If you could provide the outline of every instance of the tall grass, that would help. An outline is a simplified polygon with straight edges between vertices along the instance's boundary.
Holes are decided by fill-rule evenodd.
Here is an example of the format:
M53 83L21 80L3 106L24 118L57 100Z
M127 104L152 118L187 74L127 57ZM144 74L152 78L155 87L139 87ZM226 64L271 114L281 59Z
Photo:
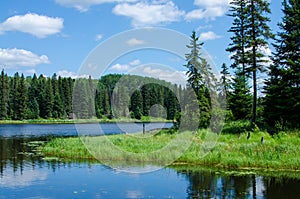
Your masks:
M70 138L55 138L49 142L41 149L45 156L53 156L61 158L78 159L90 159L95 158L102 161L111 163L115 161L154 163L168 164L176 160L173 164L200 165L221 168L230 168L234 169L243 168L254 168L284 170L300 170L300 133L298 132L288 134L286 133L281 133L272 137L268 133L259 131L251 134L250 139L247 139L247 131L240 132L237 134L229 134L225 133L218 136L215 134L202 130L191 137L191 144L185 152L183 146L188 145L185 138L191 134L187 132L182 134L178 139L178 134L169 134L167 130L155 135L148 135L150 134L136 136L126 135L117 135L94 137ZM261 143L262 136L265 140ZM181 147L182 150L176 150Z

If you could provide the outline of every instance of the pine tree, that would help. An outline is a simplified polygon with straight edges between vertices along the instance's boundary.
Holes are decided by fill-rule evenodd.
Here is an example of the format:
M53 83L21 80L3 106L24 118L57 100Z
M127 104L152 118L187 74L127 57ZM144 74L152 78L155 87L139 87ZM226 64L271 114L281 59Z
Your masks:
M232 83L232 92L229 93L228 99L229 109L231 110L235 120L242 120L249 119L251 114L251 99L250 88L249 88L247 79L241 68L237 68L235 72L235 76Z
M230 74L228 70L228 68L224 62L221 67L222 69L220 73L221 73L221 83L222 87L221 94L225 96L225 97L228 96L229 91L230 87L230 82L231 84L230 78Z
M277 33L278 37L274 40L276 41L273 45L275 49L272 59L273 63L269 68L269 78L264 89L266 94L264 106L264 117L269 126L274 127L276 123L280 123L281 128L299 128L300 114L300 47L300 3L296 0L283 0L283 11L284 15L282 21L279 25L281 32Z
M207 128L209 124L210 118L210 106L209 93L213 80L211 79L212 75L210 68L205 59L201 57L200 51L203 43L199 43L199 37L196 36L196 32L193 30L191 37L190 45L187 45L187 48L190 49L190 53L186 54L186 58L187 64L184 66L188 68L187 74L188 78L188 84L194 91L197 98L199 104L200 116L200 121L199 128Z
M38 80L36 74L34 74L31 80L30 85L28 89L27 99L26 102L26 118L29 119L35 119L39 118L39 108L37 96L38 96Z
M53 108L54 99L53 92L52 82L50 78L47 78L46 82L46 86L44 92L45 92L44 95L45 111L43 117L47 119L50 118L52 118Z
M143 106L143 98L141 92L139 90L135 90L137 91L134 91L131 97L131 104L130 106L132 113L133 118L140 120L142 116Z
M0 120L7 119L8 115L9 91L9 82L8 77L4 72L4 70L2 70L0 77Z
M249 62L247 57L246 48L246 44L248 37L247 39L246 30L248 25L247 22L247 17L246 8L247 0L232 0L230 4L231 5L230 10L230 14L227 16L234 17L233 22L231 27L229 30L229 32L233 33L233 36L231 37L232 43L230 43L228 48L226 50L231 53L232 53L231 58L235 62L230 66L233 68L237 68L240 64L242 67L242 72L245 73L246 67L246 66Z
M246 47L248 52L247 52L249 59L250 64L246 72L248 72L252 75L253 89L252 115L251 121L253 126L256 122L257 108L257 71L264 72L264 66L266 62L268 62L265 56L262 51L263 48L268 48L268 43L266 39L273 38L273 34L271 32L270 28L267 23L271 20L265 15L271 13L270 6L269 2L265 0L248 0L249 2L246 8L247 9L248 25L245 33L246 33L248 39Z
M17 75L15 76L16 80L16 84L14 96L14 110L13 119L18 120L23 120L25 117L26 104L27 88L25 78L23 74L22 73L21 78Z

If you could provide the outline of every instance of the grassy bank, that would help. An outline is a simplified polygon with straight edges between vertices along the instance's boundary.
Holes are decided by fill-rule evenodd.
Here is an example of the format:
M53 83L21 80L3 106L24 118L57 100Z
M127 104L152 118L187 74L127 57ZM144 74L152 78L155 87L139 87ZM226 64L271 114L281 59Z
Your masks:
M70 159L94 159L95 156L105 163L107 161L113 162L114 161L141 162L148 163L155 162L166 163L177 157L181 157L172 165L191 165L212 166L216 168L247 169L254 169L256 168L270 170L289 170L293 171L300 170L300 133L286 134L282 133L272 137L268 134L263 132L252 133L250 139L247 139L247 133L243 133L239 136L231 134L221 134L215 142L212 134L205 131L201 131L191 138L192 143L183 155L170 152L175 151L178 147L187 144L182 140L191 134L184 133L178 137L177 134L170 134L164 132L154 135L149 134L132 136L128 135L116 135L97 137L73 138L55 138L41 148L42 153L47 157L54 157ZM265 137L262 144L261 137Z
M158 118L144 117L140 120L124 118L112 119L107 118L97 119L96 118L92 119L41 119L21 120L0 120L0 124L63 124L82 123L94 123L98 122L100 123L104 123L129 122L171 122L173 121L162 119L164 118Z

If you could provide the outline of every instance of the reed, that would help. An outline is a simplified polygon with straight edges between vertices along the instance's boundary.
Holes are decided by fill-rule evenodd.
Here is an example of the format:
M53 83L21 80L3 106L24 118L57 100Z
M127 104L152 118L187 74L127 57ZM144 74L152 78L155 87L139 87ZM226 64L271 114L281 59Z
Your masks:
M143 134L136 136L124 135L126 134L94 137L70 138L55 138L47 143L40 149L45 157L55 157L67 159L95 159L112 162L116 161L137 162L163 164L173 163L173 165L200 165L218 168L247 169L256 168L274 170L291 170L295 171L300 170L300 132L288 133L280 133L272 137L266 132L260 132L251 133L250 139L247 139L248 134L246 131L239 134L222 134L215 139L208 138L216 135L204 130L198 132L192 139L191 145L183 154L169 153L164 151L167 145L169 151L175 150L179 147L187 144L182 141L188 134L182 133L181 138L177 139L178 134L171 134L165 130L155 135ZM171 161L176 158L175 162ZM262 137L264 138L262 143Z

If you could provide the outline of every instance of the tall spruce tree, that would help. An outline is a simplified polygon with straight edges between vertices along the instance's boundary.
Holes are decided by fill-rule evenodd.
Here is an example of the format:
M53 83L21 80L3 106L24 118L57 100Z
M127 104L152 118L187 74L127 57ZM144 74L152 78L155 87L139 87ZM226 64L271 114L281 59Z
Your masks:
M139 120L140 118L141 120L143 109L143 98L141 92L139 90L135 90L137 91L134 91L131 97L131 103L130 108L132 112L132 117Z
M34 74L32 78L29 86L28 89L26 104L26 118L29 119L35 119L39 118L39 108L37 96L38 96L38 80L36 74Z
M251 111L251 97L250 90L246 76L243 73L242 69L238 67L235 72L235 76L233 80L231 88L232 92L229 93L228 100L229 108L232 112L233 116L235 120L241 120L250 119Z
M270 3L265 0L233 0L231 3L231 7L229 16L234 18L232 26L229 32L232 32L234 34L231 38L232 42L227 50L233 54L231 58L235 61L232 66L234 68L240 66L242 67L242 71L241 75L245 74L247 77L252 76L253 88L252 113L251 121L252 121L253 126L256 121L257 103L257 72L264 72L264 66L267 61L266 56L262 51L262 49L267 48L268 44L267 39L274 37L267 23L271 20L265 15L272 13L269 7Z
M257 72L264 72L265 68L264 67L268 60L265 55L262 51L263 48L268 48L268 44L267 40L274 37L268 24L270 20L266 15L272 13L269 7L270 3L266 0L248 0L246 6L247 16L248 20L248 25L245 33L248 37L247 43L246 48L247 46L247 52L249 59L249 66L246 71L252 75L253 89L252 116L251 121L253 126L256 122L257 108Z
M16 87L14 97L14 110L13 119L19 120L23 120L25 118L26 102L27 91L27 87L24 75L22 74L20 78L17 76L16 75L16 79L18 79L16 83Z
M281 32L277 33L278 37L274 40L276 41L273 45L275 49L272 59L273 63L269 69L269 78L264 89L266 94L264 108L264 117L269 126L274 128L275 124L279 122L281 127L288 128L299 128L300 114L300 47L300 4L298 0L283 0L283 11L284 15L282 21L279 25Z
M4 70L2 70L0 77L0 120L7 119L8 115L8 111L9 93L9 82L7 74L4 73Z
M193 30L191 37L190 44L186 46L190 51L190 53L186 54L186 59L187 63L185 66L189 70L187 71L188 81L187 79L188 84L194 91L199 105L200 117L200 121L199 128L207 128L209 124L210 118L210 109L209 94L210 78L211 72L209 66L204 58L201 57L200 51L203 43L199 42L199 37L196 36L196 32Z
M230 43L228 48L226 50L231 53L232 53L231 58L234 62L231 66L233 68L237 68L240 64L242 67L242 72L245 73L246 66L249 61L246 52L246 44L248 37L247 39L246 30L248 25L247 22L246 3L248 2L245 0L232 0L230 4L231 5L230 10L230 14L227 16L233 17L233 22L231 27L229 30L229 32L233 33L233 36L231 37L232 43Z

